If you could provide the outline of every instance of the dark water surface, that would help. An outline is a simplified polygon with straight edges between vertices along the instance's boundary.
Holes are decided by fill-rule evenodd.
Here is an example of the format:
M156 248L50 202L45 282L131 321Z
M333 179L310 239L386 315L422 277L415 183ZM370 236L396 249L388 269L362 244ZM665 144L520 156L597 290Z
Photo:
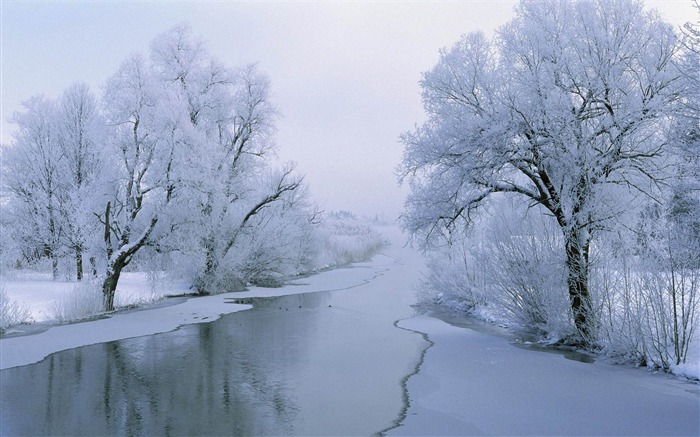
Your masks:
M397 284L391 268L368 285L345 291L323 292L255 300L255 309L227 315L215 322L184 326L172 332L88 346L53 354L40 363L0 371L0 435L13 435L368 435L392 426L405 406L401 379L414 371L426 343L420 335L394 327L394 321L411 315L412 292Z

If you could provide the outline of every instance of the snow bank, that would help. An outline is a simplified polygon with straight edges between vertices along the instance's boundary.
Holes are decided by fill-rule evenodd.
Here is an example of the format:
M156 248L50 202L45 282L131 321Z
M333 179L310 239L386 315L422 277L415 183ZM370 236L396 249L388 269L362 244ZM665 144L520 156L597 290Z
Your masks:
M9 300L29 310L30 315L29 322L45 322L60 319L56 313L56 309L66 300L70 300L70 295L75 293L79 283L72 281L55 281L51 279L51 274L31 271L14 272L10 279L2 280L2 285ZM184 282L178 283L165 280L156 283L146 272L126 272L121 275L116 295L116 307L124 307L152 303L162 298L173 295L192 294L193 290ZM22 330L21 326L14 330Z
M399 322L399 327L425 333L433 344L427 351L419 372L407 381L409 404L405 419L398 428L388 431L389 435L700 435L700 413L697 384L664 374L651 374L644 370L601 363L589 364L565 359L562 355L516 348L505 338L450 325L438 319L424 315Z

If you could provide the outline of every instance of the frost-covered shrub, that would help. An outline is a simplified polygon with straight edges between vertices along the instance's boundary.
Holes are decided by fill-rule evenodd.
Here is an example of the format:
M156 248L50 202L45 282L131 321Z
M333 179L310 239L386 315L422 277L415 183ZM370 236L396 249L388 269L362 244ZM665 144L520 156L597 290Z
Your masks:
M73 321L91 318L102 312L103 308L103 295L99 286L93 283L86 281L72 284L68 290L59 298L52 302L49 308L51 318L63 323Z
M616 363L638 365L644 365L646 361L643 344L642 321L644 314L644 304L641 294L633 292L633 275L628 266L604 265L600 264L591 269L590 280L591 289L594 293L594 308L596 308L597 320L595 332L596 343L607 358Z
M485 296L490 305L500 309L504 318L503 322L511 326L547 337L552 340L558 340L573 333L573 326L570 321L568 297L566 293L566 268L563 256L563 242L558 230L551 222L550 218L535 214L527 214L523 219L507 218L512 216L497 217L492 221L484 235L484 240L476 251L476 258L483 259Z
M382 236L368 223L358 218L354 214L344 211L332 213L322 221L320 229L322 244L318 262L320 267L337 266L366 260L377 253L386 243Z
M247 222L247 226L238 230L235 239L235 243L222 259L218 260L216 268L207 274L199 274L195 277L194 288L212 293L241 290L247 285L273 287L280 286L290 277L322 269L365 260L377 253L385 243L381 235L369 224L348 213L334 213L322 218L309 214L308 209L278 207L269 208ZM192 258L200 273L206 270L204 257Z
M691 228L677 224L673 215L664 214L657 205L642 212L633 233L626 229L618 230L616 234L606 236L607 243L599 248L604 262L592 270L591 285L597 306L598 322L596 328L597 341L602 353L614 361L658 368L668 372L697 366L700 359L691 352L698 344L697 330L700 314L700 262L697 255L700 249Z
M428 270L420 285L419 299L420 303L438 304L454 310L468 312L485 303L484 298L484 284L483 275L484 271L479 262L473 255L474 251L474 239L469 239L463 232L455 231L447 244L430 252L427 262Z
M605 275L617 283L615 287L608 287L596 291L604 296L605 303L604 310L600 314L599 342L603 353L615 361L640 365L646 365L668 371L674 366L684 364L692 357L689 353L691 347L696 340L700 311L700 269L678 266L672 270L665 269L656 261L635 257L628 259L633 266L619 266L620 271L605 271Z
M244 283L271 287L280 286L286 278L315 269L319 247L316 225L309 222L307 214L301 211L296 212L291 211L286 213L266 218L257 223L254 230L242 234L239 238L241 250L230 257L230 263L232 270L236 272Z
M6 293L4 288L4 284L0 282L0 332L5 331L7 328L25 323L29 321L31 316L30 309L27 307L9 298Z
M454 310L467 312L475 308L479 302L478 295L470 279L468 267L460 264L452 259L435 255L431 255L427 262L428 272L421 282L421 293L418 299L423 303L431 303L441 305Z
M571 321L566 282L566 269L563 253L563 242L558 229L550 218L539 214L535 211L522 211L518 218L497 213L503 208L514 209L521 207L505 200L495 206L494 213L475 227L468 230L454 231L449 237L449 243L432 251L428 264L429 270L422 287L421 299L441 304L463 311L477 310L480 315L515 329L537 334L554 341L567 337L573 333L574 327Z

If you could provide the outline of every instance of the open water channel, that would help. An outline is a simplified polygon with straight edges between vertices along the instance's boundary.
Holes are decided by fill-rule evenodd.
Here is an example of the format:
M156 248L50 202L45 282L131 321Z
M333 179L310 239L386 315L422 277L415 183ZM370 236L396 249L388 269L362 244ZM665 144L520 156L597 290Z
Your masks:
M414 293L411 285L417 277L416 263L386 256L386 269L367 284L346 290L254 299L254 309L226 315L217 321L185 326L171 332L92 345L54 353L39 363L1 370L0 435L368 435L396 426L406 409L406 395L402 386L407 377L415 372L427 343L420 334L395 327L396 320L413 316ZM398 247L404 254L415 255Z

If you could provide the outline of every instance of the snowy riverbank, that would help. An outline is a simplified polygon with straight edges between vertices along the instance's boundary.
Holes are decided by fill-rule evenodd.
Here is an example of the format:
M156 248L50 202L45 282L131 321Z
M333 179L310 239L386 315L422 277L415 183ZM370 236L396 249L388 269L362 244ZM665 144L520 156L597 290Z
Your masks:
M34 365L16 367L2 371L0 435L79 434L90 435L165 434L169 432L191 435L371 435L395 424L406 404L402 381L414 371L427 342L418 334L394 327L395 321L415 316L413 286L419 278L423 261L419 254L402 246L402 236L397 232L391 244L369 262L300 279L284 289L260 290L212 297L220 301L207 304L217 311L243 306L228 302L248 302L254 295L293 294L282 298L258 299L254 309L224 316L214 322L188 325L167 333L93 345L54 354ZM113 326L100 321L69 325L80 337L132 324L126 316L137 316L149 329L168 313L197 322L207 315L186 305L212 299L194 298L174 306L112 315ZM26 342L65 329L59 326L41 334L16 338L15 352L35 347ZM9 339L0 341L4 353Z
M518 348L503 337L451 325L437 318L424 315L399 322L400 327L424 333L432 343L417 374L407 381L409 405L405 419L400 426L390 431L388 435L700 435L700 391L697 383L665 374L651 374L646 370L597 362L587 363L567 359L562 355Z
M210 296L188 298L173 305L167 305L167 300L156 306L115 313L102 319L64 325L56 325L41 333L25 336L15 336L0 340L0 369L8 368L38 362L50 354L59 351L97 343L171 331L183 325L213 321L222 315L250 308L250 306L233 302L245 298L275 296L348 288L364 284L379 273L381 261L387 257L378 254L368 263L357 263L350 267L326 271L310 277L296 280L284 287L276 288L251 287L248 291L228 293ZM46 315L52 301L43 294L33 295L34 316L42 320ZM133 277L126 281L133 297L146 296L151 292L147 282L142 281L140 287L138 279ZM15 334L27 327L20 326L14 329ZM177 289L170 294L179 294Z

